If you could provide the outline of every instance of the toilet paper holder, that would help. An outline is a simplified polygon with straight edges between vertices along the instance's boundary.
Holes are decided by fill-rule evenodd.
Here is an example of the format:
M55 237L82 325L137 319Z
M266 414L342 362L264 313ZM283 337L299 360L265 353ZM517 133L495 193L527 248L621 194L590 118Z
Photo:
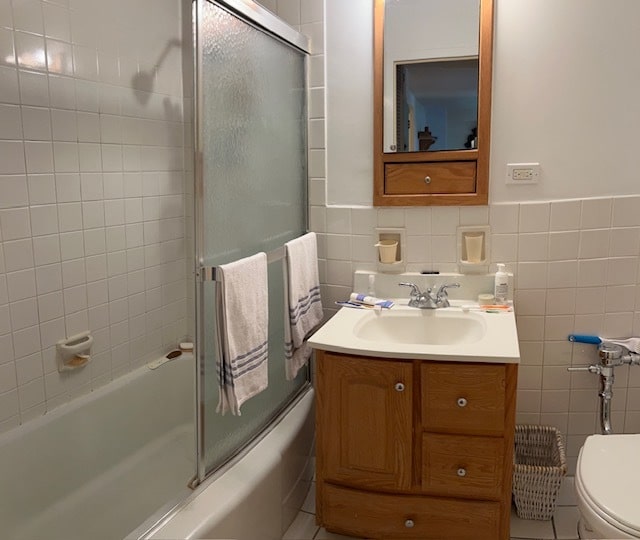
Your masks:
M91 359L91 348L93 344L93 337L89 331L87 331L61 340L56 343L58 371L60 372L78 369L87 365Z

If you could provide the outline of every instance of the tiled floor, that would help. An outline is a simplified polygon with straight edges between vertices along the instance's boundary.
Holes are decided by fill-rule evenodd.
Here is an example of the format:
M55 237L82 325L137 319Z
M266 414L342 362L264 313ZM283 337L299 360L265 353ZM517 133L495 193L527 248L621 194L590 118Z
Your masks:
M548 521L538 521L524 520L517 517L512 509L511 528L511 540L529 539L544 540L578 540L577 527L578 514L573 493L573 477L565 477L558 501L558 506L552 520ZM298 515L284 536L282 540L359 540L354 538L331 533L315 525L315 483L314 483Z

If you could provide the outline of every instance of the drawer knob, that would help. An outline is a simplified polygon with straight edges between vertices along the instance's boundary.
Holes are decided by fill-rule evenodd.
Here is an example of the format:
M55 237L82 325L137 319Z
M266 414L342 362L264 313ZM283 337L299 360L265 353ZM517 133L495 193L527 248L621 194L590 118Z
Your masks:
M457 475L460 477L465 477L467 473L465 468L459 468L457 471Z
M424 178L424 182L427 184L430 184L432 180L429 175Z
M413 520L411 519L407 519L405 522L405 527L408 528L413 528L415 524Z
M405 390L405 386L403 383L399 382L397 383L396 383L394 387L397 392L402 392Z
M465 398L462 397L457 399L457 405L462 408L467 406L468 402L466 398Z

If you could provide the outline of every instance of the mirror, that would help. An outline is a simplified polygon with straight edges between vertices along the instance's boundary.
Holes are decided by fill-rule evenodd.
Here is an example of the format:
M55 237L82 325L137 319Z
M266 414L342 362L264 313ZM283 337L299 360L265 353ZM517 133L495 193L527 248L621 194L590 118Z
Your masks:
M374 205L487 204L493 7L493 0L374 0L374 162Z

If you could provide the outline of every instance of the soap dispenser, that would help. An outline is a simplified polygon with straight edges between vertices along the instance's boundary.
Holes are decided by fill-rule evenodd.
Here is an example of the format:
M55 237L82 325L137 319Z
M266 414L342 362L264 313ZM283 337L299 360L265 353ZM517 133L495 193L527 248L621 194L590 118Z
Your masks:
M506 304L509 294L509 278L508 274L505 270L505 264L501 263L497 263L498 270L495 275L494 286L494 293L496 304Z

